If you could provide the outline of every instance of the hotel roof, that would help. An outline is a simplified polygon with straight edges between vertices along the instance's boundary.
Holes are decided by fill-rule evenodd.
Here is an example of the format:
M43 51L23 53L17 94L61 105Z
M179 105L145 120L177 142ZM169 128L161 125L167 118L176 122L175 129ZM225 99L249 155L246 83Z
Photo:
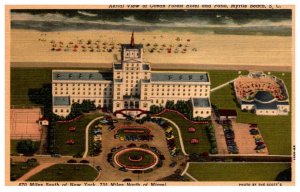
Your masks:
M154 81L172 82L209 82L209 79L207 73L158 73L152 72L151 76L151 80Z
M86 71L86 73L83 69L83 71L79 72L60 71L53 71L52 76L54 81L55 80L66 80L85 81L98 81L96 80L103 81L110 81L114 78L113 77L112 73L105 73Z
M210 107L210 102L208 98L192 98L193 100L193 106L196 107Z
M69 106L70 104L70 97L68 96L57 96L53 98L53 105L60 106L67 106L65 105Z

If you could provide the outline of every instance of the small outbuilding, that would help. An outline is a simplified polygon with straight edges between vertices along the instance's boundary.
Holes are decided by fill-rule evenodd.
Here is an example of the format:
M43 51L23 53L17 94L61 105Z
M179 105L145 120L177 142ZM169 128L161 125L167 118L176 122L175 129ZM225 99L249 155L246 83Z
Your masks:
M218 117L219 121L229 120L236 119L237 117L237 111L234 109L219 109L218 112Z

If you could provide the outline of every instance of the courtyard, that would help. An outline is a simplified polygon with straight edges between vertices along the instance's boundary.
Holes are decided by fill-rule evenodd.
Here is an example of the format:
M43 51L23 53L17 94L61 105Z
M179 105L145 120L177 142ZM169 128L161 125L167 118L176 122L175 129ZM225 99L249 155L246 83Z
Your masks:
M102 170L97 180L102 181L121 181L126 178L129 178L134 181L152 181L162 179L174 173L178 169L183 170L185 166L182 165L186 159L183 155L179 155L175 157L171 157L166 141L165 134L163 128L152 122L146 122L141 126L145 129L145 127L150 130L153 136L153 140L143 141L136 141L120 140L119 138L115 138L115 134L118 133L118 130L127 127L136 127L132 129L134 130L138 127L142 127L134 121L118 120L118 123L113 124L116 126L115 130L109 130L107 126L103 126L102 131L102 141L102 151L99 156L88 157L93 164L95 166L99 165ZM114 153L115 158L119 158L116 155L124 153L122 151L128 147L126 146L132 146L138 149L149 146L152 150L159 151L159 155L163 155L164 159L161 166L152 169L154 170L145 171L143 173L137 172L135 175L132 171L119 169L124 166L120 166L112 159L108 158L108 154ZM142 166L151 162L156 158L146 155L147 156L134 153L132 155L128 154L124 156L120 156L119 164L121 163L138 165L141 163ZM168 166L175 161L177 162L176 166L172 167ZM133 169L138 171L138 168ZM131 155L131 161L129 159Z

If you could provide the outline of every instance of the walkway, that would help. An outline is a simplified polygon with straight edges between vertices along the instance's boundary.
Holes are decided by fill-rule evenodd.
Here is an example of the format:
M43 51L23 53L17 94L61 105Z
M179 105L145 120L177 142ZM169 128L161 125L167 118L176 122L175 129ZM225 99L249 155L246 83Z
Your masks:
M103 116L99 116L101 117L98 117L94 119L86 126L85 139L85 151L83 155L83 158L86 158L88 153L89 143L89 127L96 121L102 118L103 118Z
M226 86L231 83L233 83L235 79L234 79L232 80L231 80L214 88L210 90L211 93Z
M31 177L32 176L45 169L46 168L47 168L57 163L44 163L32 169L28 172L18 179L16 180L19 181L25 181Z
M165 120L169 122L174 125L175 128L177 129L180 143L182 151L184 155L188 156L188 155L185 150L183 142L180 128L178 127L176 123L169 119L162 117L152 117L155 118L160 118Z

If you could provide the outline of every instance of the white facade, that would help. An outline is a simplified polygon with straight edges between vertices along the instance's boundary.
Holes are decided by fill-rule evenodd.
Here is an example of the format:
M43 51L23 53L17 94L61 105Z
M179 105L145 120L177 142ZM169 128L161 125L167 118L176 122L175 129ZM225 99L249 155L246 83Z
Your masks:
M210 92L210 81L208 72L161 72L151 71L150 64L143 62L143 44L134 44L134 40L132 35L131 44L122 44L121 59L121 63L113 63L113 72L110 74L105 74L95 70L52 70L52 77L53 113L62 116L67 116L70 112L72 104L76 102L80 103L84 100L90 100L95 101L96 106L111 108L113 112L121 111L128 115L134 116L140 113L137 109L148 111L151 105L160 105L164 106L168 100L172 100L176 103L179 100L189 100L193 98L206 98L209 102ZM209 117L211 113L210 101L209 106L201 107L200 105L193 110L194 117ZM117 113L117 117L122 117L122 115Z

